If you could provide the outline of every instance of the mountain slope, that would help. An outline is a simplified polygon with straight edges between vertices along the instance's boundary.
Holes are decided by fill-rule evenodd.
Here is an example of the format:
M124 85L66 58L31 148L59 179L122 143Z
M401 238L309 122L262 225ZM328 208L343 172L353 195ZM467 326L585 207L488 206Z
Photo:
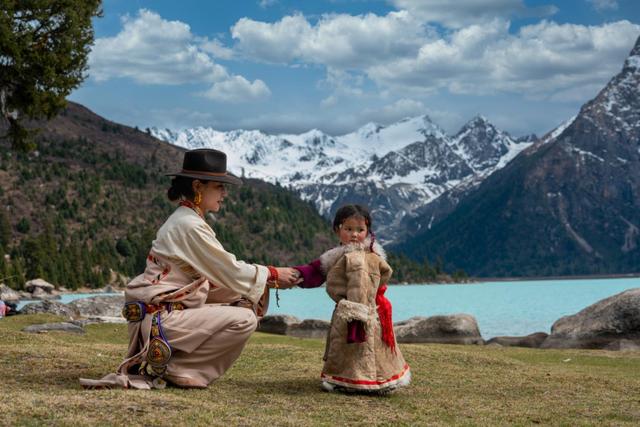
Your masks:
M593 100L584 105L575 119L560 132L545 143L534 144L505 167L489 177L476 190L461 200L455 211L431 229L393 247L416 259L442 257L447 263L479 276L525 276L636 272L640 270L640 249L638 245L640 218L640 97L640 38L621 70Z
M0 268L0 280L18 288L28 279L41 277L57 285L73 288L85 285L96 287L112 281L116 272L130 277L141 272L147 252L156 230L174 208L165 198L170 179L163 174L180 169L183 150L131 128L107 121L78 104L69 103L68 109L50 122L31 124L41 126L37 152L27 155L11 152L8 142L0 141L0 243ZM289 264L309 261L330 246L333 240L328 223L317 214L313 207L281 187L256 180L248 180L239 188L233 188L213 226L222 243L242 260L272 264Z

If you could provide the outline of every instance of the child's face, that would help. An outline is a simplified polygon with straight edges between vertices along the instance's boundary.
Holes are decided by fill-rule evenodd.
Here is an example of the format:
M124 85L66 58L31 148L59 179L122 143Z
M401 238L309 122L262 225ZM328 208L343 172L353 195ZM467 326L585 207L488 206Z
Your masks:
M362 243L367 236L368 232L367 226L364 218L353 216L351 216L343 222L337 232L337 234L342 244L358 243Z

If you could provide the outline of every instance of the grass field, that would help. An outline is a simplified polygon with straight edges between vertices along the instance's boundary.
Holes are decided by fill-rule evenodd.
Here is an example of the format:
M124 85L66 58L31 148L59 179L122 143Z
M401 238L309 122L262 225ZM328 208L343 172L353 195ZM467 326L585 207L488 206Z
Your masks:
M89 325L85 336L66 333L29 334L20 331L26 325L61 320L49 315L26 315L0 319L0 415L3 425L259 425L263 426L356 425L640 425L640 353L575 350L547 350L451 345L401 345L403 352L412 369L414 381L410 387L389 396L344 395L321 392L318 381L324 342L320 340L308 340L256 333L235 365L224 377L204 390L187 390L172 388L151 391L113 390L84 391L79 387L78 377L98 378L115 369L126 351L126 325Z

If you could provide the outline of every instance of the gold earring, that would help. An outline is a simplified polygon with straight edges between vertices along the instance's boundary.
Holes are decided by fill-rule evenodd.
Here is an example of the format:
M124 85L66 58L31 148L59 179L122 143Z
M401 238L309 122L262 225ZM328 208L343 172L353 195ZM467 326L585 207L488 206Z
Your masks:
M200 192L196 192L196 193L194 197L194 203L197 207L202 201L202 194Z

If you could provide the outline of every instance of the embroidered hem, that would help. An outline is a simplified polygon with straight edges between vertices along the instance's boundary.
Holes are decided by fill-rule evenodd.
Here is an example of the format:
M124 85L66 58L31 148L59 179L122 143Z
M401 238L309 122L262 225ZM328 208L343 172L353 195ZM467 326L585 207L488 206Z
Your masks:
M372 380L352 379L329 375L322 373L321 375L321 379L329 383L354 389L369 390L380 390L392 387L409 385L411 377L409 365L405 364L403 371L385 380L380 381Z

